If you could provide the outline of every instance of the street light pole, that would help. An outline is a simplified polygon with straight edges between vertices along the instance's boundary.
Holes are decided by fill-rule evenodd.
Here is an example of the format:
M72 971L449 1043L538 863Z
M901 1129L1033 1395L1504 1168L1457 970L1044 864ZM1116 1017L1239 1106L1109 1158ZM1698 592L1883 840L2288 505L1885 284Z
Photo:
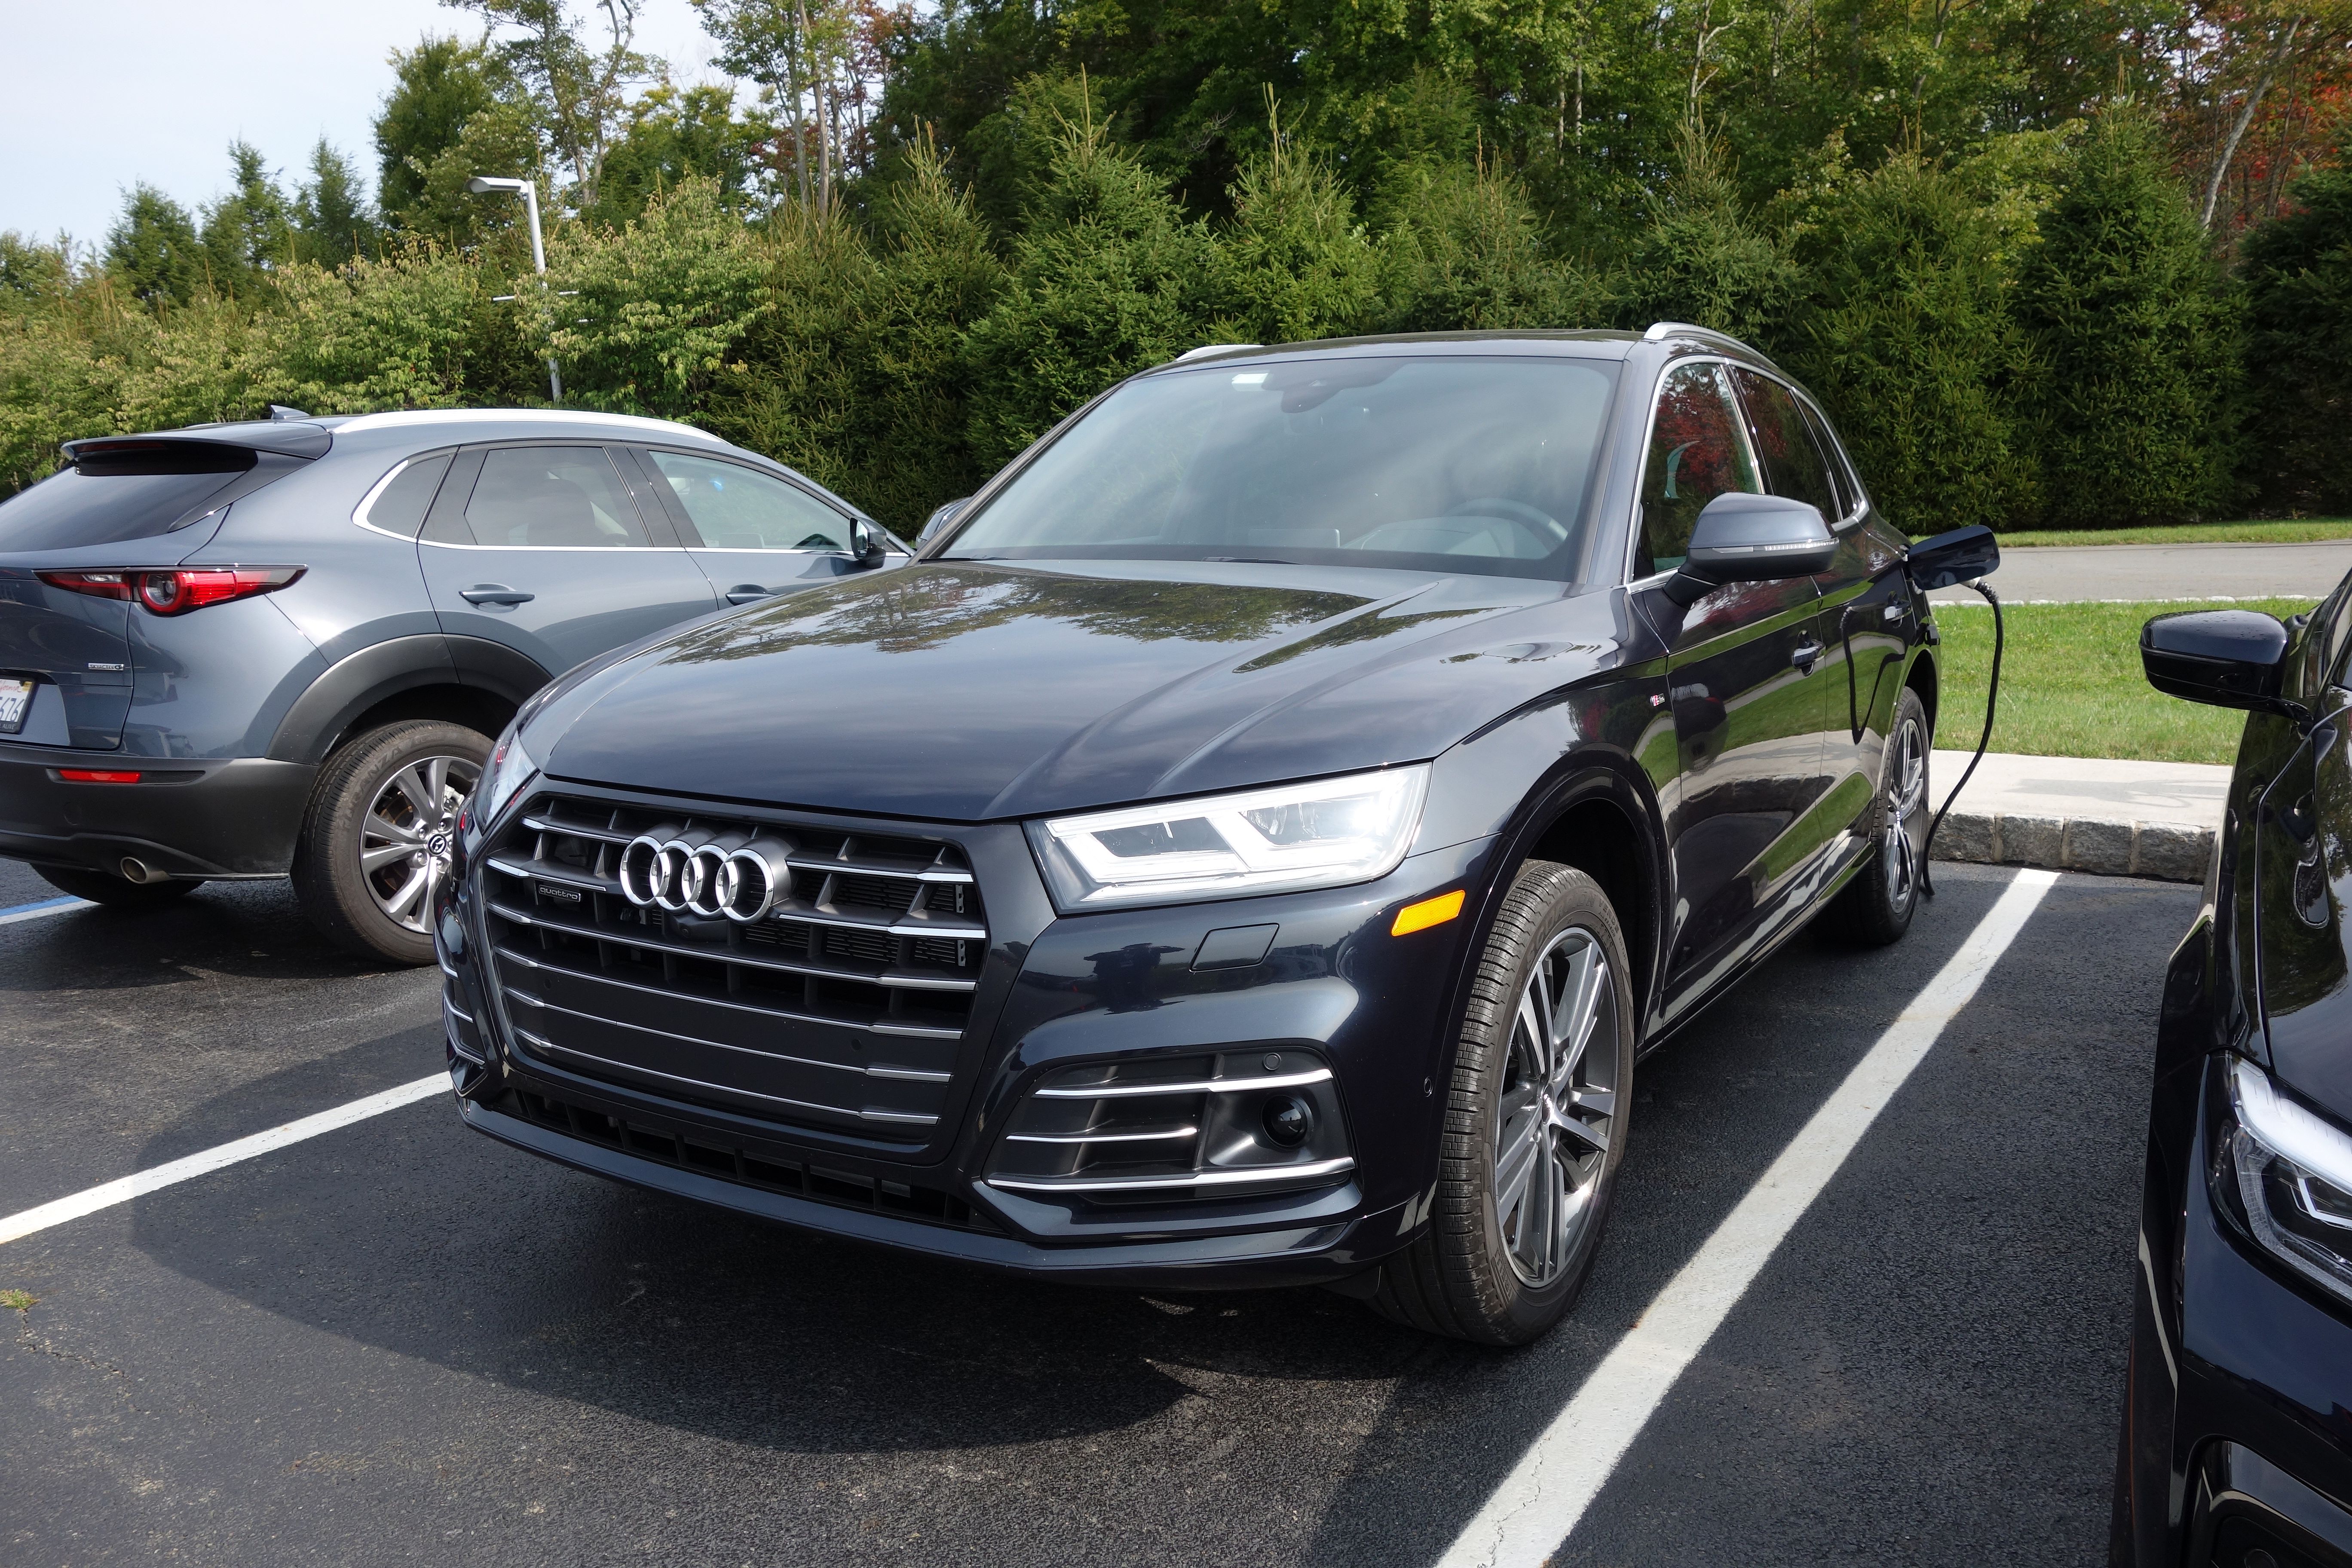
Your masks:
M534 183L519 178L476 176L468 181L467 189L477 195L501 192L520 194L525 201L535 271L539 279L542 296L542 318L546 313L546 268L539 207ZM563 395L558 361L551 353L547 360L552 401L560 405Z

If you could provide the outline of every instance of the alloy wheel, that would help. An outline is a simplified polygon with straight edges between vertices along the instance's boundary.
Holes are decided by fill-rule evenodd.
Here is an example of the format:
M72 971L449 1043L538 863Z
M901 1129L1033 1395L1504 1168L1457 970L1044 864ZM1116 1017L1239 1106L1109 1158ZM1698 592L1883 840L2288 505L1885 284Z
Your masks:
M456 755L430 755L412 760L390 775L378 788L362 821L358 850L362 879L380 910L394 923L412 932L425 932L431 906L430 891L442 866L433 840L452 831L457 815L478 776L479 767L472 759Z
M1552 937L1528 974L1513 1017L1507 1066L1496 1110L1493 1193L1499 1229L1514 1271L1528 1286L1547 1286L1565 1270L1595 1212L1593 1199L1605 1165L1615 1110L1618 1018L1605 951L1592 931L1575 926Z
M1927 828L1927 757L1922 727L1916 719L1906 718L1892 737L1887 788L1885 854L1883 860L1888 906L1897 911L1906 910L1915 891Z

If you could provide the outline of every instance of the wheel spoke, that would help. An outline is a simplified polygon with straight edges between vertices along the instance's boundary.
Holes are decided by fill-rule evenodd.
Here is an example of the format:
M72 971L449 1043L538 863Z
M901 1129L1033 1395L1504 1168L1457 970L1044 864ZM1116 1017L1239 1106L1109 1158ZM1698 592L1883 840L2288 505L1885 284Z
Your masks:
M394 864L404 862L419 851L414 843L395 843L388 845L362 848L360 858L362 872L372 874Z
M1549 1121L1559 1132L1581 1142L1593 1152L1605 1153L1607 1150L1607 1130L1605 1126L1595 1126L1583 1121L1567 1110L1557 1110Z
M1507 1217L1525 1204L1528 1195L1528 1181L1543 1144L1541 1117L1531 1114L1519 1121L1515 1129L1507 1126L1503 1149L1498 1153L1495 1188L1497 1215Z
M428 828L438 826L439 819L446 808L446 792L450 759L436 755L425 764L425 792L424 798L416 803Z
M396 894L382 901L386 913L402 924L409 924L408 912L422 896L430 879L427 868L416 868Z
M379 816L371 815L362 823L362 842L391 840L410 848L421 847L425 841L425 834L413 827Z
M1556 1093L1565 1090L1583 1058L1596 1024L1601 995L1608 982L1608 970L1596 943L1588 943L1580 954L1577 985L1572 1002L1564 998L1560 1014L1564 1023L1559 1035L1566 1043L1552 1079Z
M1548 1021L1538 1002L1538 993L1541 984L1541 968L1539 964L1537 975L1531 978L1520 999L1516 1030L1528 1040L1528 1065L1530 1078L1538 1084L1548 1082L1552 1058L1552 1044L1548 1028Z

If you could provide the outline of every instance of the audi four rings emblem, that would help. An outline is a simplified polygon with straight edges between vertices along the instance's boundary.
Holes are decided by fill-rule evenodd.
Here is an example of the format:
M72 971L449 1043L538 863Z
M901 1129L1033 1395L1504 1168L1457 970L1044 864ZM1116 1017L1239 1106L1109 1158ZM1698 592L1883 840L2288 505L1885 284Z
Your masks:
M722 915L744 924L758 921L790 893L792 845L784 840L732 834L697 841L656 832L639 836L625 846L621 858L618 879L623 894L635 905L712 918Z

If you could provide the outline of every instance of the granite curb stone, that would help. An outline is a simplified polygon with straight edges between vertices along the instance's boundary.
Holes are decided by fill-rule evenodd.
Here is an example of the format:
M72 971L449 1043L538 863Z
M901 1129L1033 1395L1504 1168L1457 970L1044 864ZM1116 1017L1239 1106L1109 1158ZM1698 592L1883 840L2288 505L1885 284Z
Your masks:
M2203 881L2216 838L2214 829L2168 822L2119 821L2088 817L2066 819L2036 815L1977 812L1956 808L1947 816L1937 834L1932 851L1935 859L2029 867L2189 882Z

